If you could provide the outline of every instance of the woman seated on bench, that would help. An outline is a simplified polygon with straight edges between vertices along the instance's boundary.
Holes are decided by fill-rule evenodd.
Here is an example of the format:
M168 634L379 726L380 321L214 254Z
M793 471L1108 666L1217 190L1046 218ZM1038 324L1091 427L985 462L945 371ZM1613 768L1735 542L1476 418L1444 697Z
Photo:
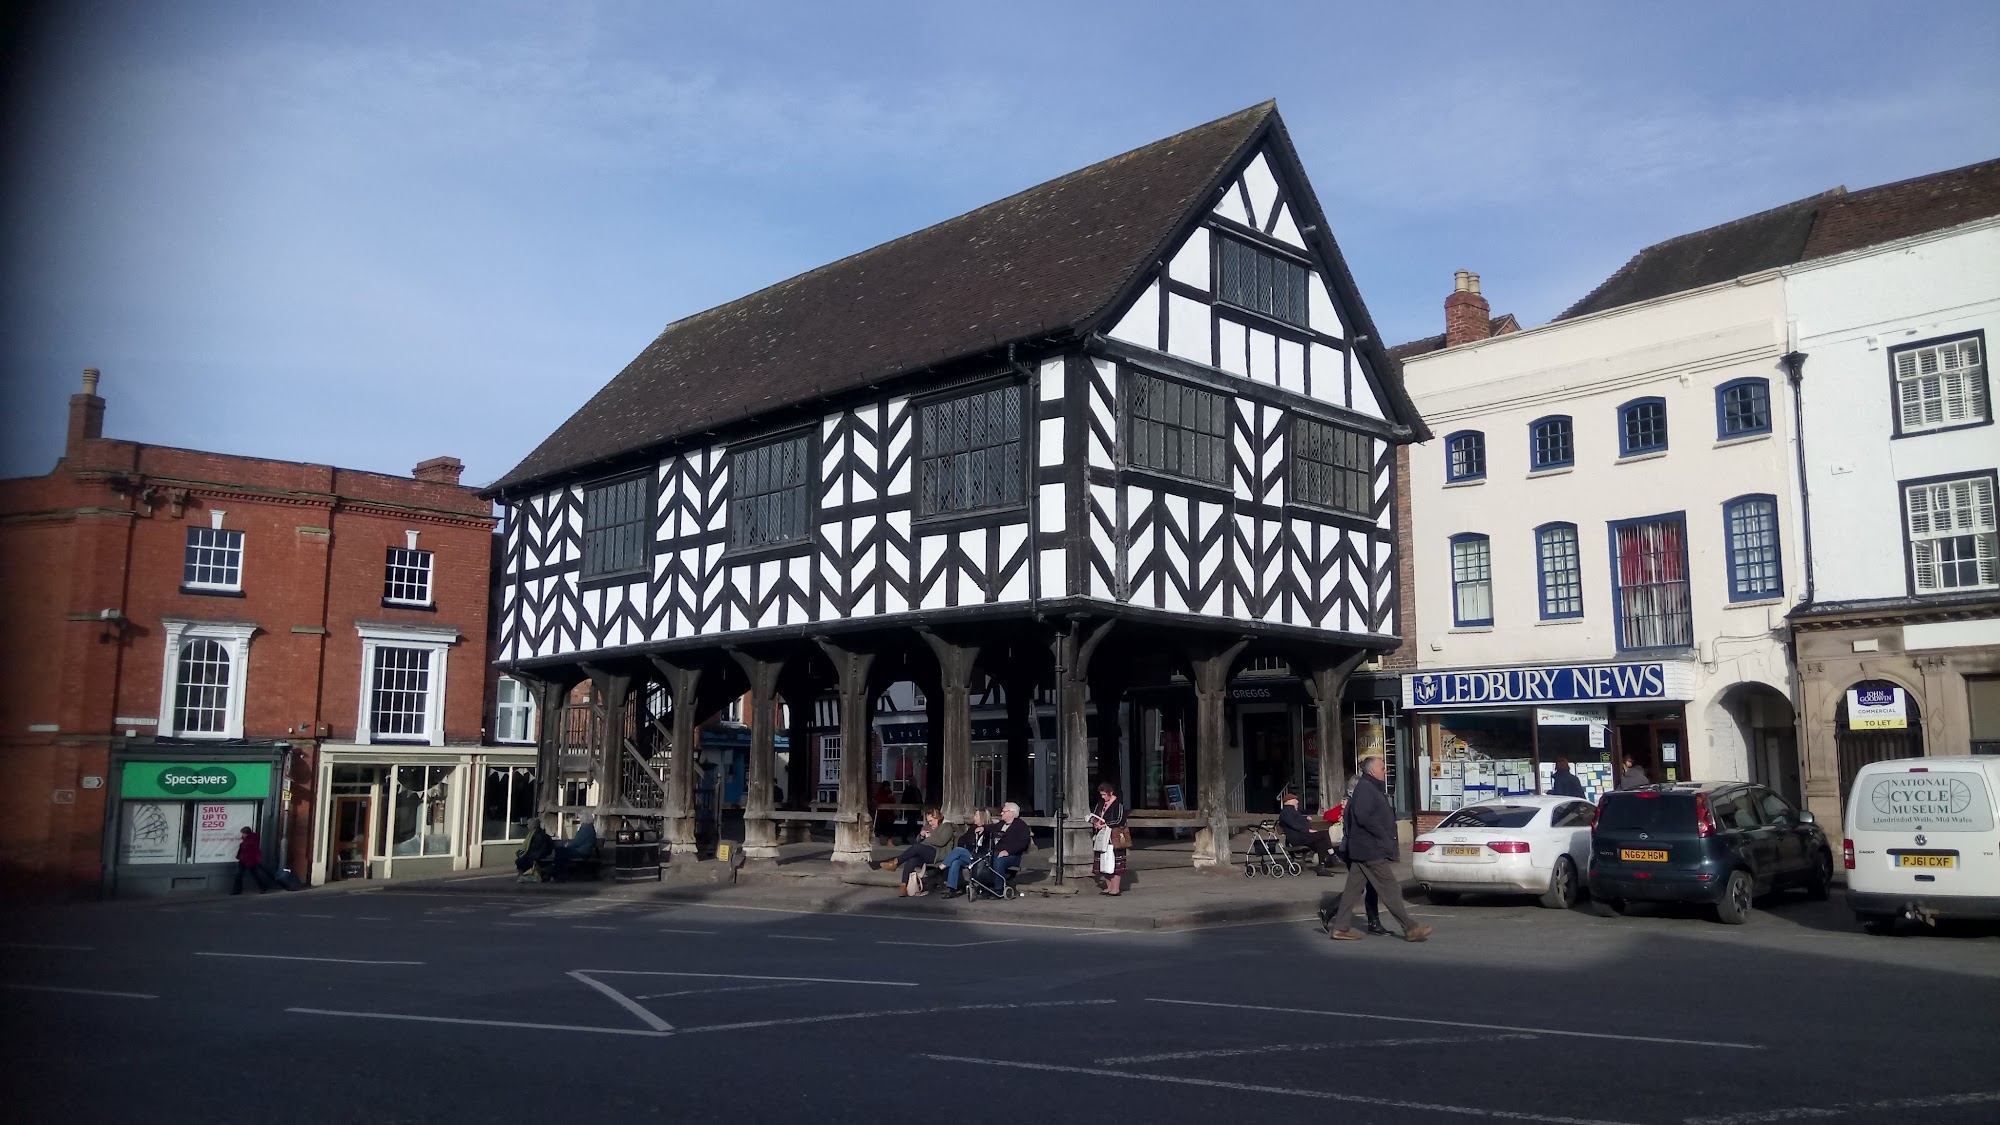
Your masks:
M553 873L557 881L564 880L572 863L578 860L589 860L595 857L597 838L594 820L588 813L580 819L579 826L571 840L555 848L553 854Z
M993 830L988 823L986 813L982 807L973 810L973 822L960 837L955 847L945 854L941 862L946 871L947 897L953 897L959 893L965 869L974 862L975 858L986 851L990 843Z
M880 866L886 867L893 863L899 872L899 897L919 897L926 893L921 886L921 873L924 866L938 862L940 855L952 844L953 834L951 827L943 824L941 810L936 807L926 807L922 814L922 834L919 840L905 849L896 860L882 862Z

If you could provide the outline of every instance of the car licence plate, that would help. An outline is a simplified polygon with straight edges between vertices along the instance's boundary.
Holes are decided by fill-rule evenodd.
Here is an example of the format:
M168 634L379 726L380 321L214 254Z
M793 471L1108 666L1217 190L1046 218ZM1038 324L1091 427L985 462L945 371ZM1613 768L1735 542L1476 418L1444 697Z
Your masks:
M1669 854L1666 850L1652 849L1629 849L1621 849L1620 856L1621 860L1633 862L1668 862Z
M1477 846L1451 845L1444 845L1441 852L1446 856L1475 857L1481 853L1481 848Z
M1917 854L1905 853L1897 855L1897 866L1908 868L1955 868L1957 855L1948 854Z

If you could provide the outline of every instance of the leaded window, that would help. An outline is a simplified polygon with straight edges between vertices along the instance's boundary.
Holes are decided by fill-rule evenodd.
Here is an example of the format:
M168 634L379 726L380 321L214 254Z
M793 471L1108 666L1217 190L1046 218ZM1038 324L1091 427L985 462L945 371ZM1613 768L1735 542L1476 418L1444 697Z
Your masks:
M432 649L393 647L387 645L375 647L370 720L372 736L378 740L429 740Z
M387 550L384 601L393 603L426 606L431 604L432 551L391 546Z
M241 574L244 536L242 531L210 527L188 527L185 551L183 585L195 588L237 591L241 589Z
M1373 441L1368 436L1308 418L1294 417L1291 436L1293 499L1364 516L1372 510Z
M1981 349L1982 338L1976 335L1954 340L1893 351L1892 359L1897 401L1899 432L1908 433L1984 422L1990 418L1989 387Z
M582 577L586 579L638 572L645 570L649 539L649 483L647 475L639 475L585 489L584 502Z
M1217 237L1220 259L1219 298L1225 302L1266 315L1289 324L1304 326L1308 323L1308 268L1234 238Z
M1668 442L1667 416L1664 400L1659 398L1646 398L1626 404L1619 409L1621 457L1666 449Z
M1486 535L1466 534L1453 537L1451 541L1454 608L1454 624L1461 627L1492 625L1493 609L1490 540Z
M1718 437L1723 439L1770 432L1772 421L1768 381L1760 377L1733 381L1717 388Z
M1531 466L1534 471L1573 465L1574 461L1574 441L1572 421L1568 416L1551 416L1531 423Z
M2000 574L1995 574L2000 548L1996 543L1995 479L1991 474L1950 480L1908 485L1904 491L1912 576L1916 594L2000 587Z
M1545 619L1579 618L1583 612L1577 527L1567 523L1548 525L1536 530L1540 593L1540 615Z
M195 638L183 644L179 653L174 704L174 734L197 736L222 736L228 732L229 702L233 668L230 652L225 645L213 639Z
M810 534L812 472L809 434L801 434L732 452L730 462L730 546L739 549L766 547L804 540Z
M969 512L1019 505L1024 499L1022 386L1011 384L960 397L926 404L920 414L919 512L923 515Z
M1724 505L1728 552L1729 594L1731 601L1778 597L1782 590L1777 507L1773 496L1743 496Z
M1618 615L1618 636L1620 649L1641 649L1692 645L1692 616L1688 580L1684 521L1677 516L1614 526L1614 589Z
M1229 483L1229 403L1226 395L1130 371L1126 384L1127 416L1126 453L1128 465L1218 485Z

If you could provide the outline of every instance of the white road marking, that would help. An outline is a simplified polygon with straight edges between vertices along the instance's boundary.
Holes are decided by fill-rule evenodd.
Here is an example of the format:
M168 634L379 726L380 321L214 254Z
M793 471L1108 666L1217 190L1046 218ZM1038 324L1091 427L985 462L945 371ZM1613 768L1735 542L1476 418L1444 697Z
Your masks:
M999 921L976 917L954 918L932 918L869 913L845 914L838 912L704 902L675 902L674 908L693 908L747 911L821 917L834 915L880 921L979 925L1001 927L1053 930L1092 934L1130 932L1092 927L1037 923Z
M1251 1047L1161 1053L1155 1054L1104 1058L1096 1060L1099 1066L1125 1065L1196 1058L1217 1058L1287 1051L1303 1051L1376 1047L1397 1047L1421 1045L1534 1040L1538 1036L1522 1033L1504 1033L1489 1035L1404 1038L1356 1041L1335 1041L1273 1044Z
M784 983L732 986L718 988L690 989L666 993L652 994L634 997L639 1000L653 1000L692 995L806 987L806 982L790 982Z
M371 921L390 921L391 919L385 916L359 916L356 920Z
M569 928L579 930L612 931L617 927L596 925L573 925Z
M77 945L27 942L0 943L0 948L58 951L91 951L93 947L85 945Z
M877 941L876 944L894 946L913 946L943 949L955 949L1014 942L1022 939L988 939L990 940L950 943L903 941Z
M1379 1020L1439 1026L1582 1038L1750 1050L1764 1050L1763 1045L1742 1043L1579 1031L1537 1027L1480 1023L1467 1021L1406 1017L1345 1011L1335 1011L1161 998L1146 998L1152 1002L1267 1012Z
M10 990L44 992L116 998L123 998L151 1000L160 998L154 994L47 985L17 984L8 983L0 986Z
M533 923L513 922L509 922L501 921L492 923L497 926L527 928L533 928Z
M338 916L331 914L307 913L302 913L297 916L301 918L326 919L333 919Z
M991 1003L867 1011L818 1016L796 1017L681 1028L679 1034L693 1034L710 1032L746 1030L898 1016L926 1015L958 1012L1027 1009L1114 1004L1114 999L1007 1003Z
M1097 1068L930 1054L920 1056L935 1061L1171 1084L1205 1087L1251 1093L1259 1093L1439 1113L1448 1113L1501 1119L1552 1123L1556 1125L1626 1125L1630 1123L1527 1112L1411 1101L1399 1099L1233 1082L1176 1075L1144 1073Z
M717 931L707 930L678 929L660 929L655 932L664 933L713 936Z
M248 953L216 952L195 952L193 956L245 959L257 959L287 961L380 965L406 965L421 966L427 962L408 960L375 960Z
M647 1037L670 1037L674 1032L627 1028L614 1028L420 1015L319 1009L315 1008L293 1007L284 1010L293 1013L352 1018L360 1018L553 1031L594 1033Z
M917 987L919 982L785 976L692 972L632 970L609 970L591 969L577 971L597 975L617 975L660 976L694 978L841 984L904 987Z
M832 942L836 940L832 937L801 935L770 934L764 936L777 940L797 940L827 942Z
M1717 1116L1697 1116L1684 1118L1686 1125L1754 1125L1765 1122L1844 1116L1865 1111L1949 1107L2000 1102L2000 1092L1977 1092L1972 1093L1891 1099L1869 1102L1852 1102L1823 1107L1803 1107Z
M632 1013L656 1032L673 1031L672 1025L617 989L593 979L582 971L572 971L567 974L607 996Z

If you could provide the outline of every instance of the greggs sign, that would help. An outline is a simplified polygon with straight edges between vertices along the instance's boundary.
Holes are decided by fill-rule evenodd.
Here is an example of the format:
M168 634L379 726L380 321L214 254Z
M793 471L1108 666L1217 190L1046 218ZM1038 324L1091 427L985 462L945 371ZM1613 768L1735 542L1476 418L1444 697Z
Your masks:
M1580 703L1685 700L1692 696L1692 671L1687 665L1674 662L1637 663L1456 670L1414 674L1402 677L1402 706L1407 709L1434 709Z

